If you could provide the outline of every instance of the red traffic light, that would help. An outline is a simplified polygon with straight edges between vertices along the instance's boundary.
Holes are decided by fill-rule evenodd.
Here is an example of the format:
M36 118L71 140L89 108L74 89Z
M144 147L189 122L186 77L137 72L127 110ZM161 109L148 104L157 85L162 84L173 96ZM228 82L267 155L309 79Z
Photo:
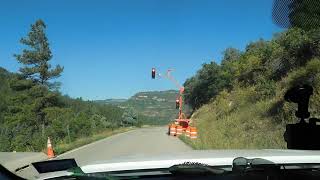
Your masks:
M156 73L156 69L154 68L152 68L152 72L151 76L152 74L152 79L155 79Z

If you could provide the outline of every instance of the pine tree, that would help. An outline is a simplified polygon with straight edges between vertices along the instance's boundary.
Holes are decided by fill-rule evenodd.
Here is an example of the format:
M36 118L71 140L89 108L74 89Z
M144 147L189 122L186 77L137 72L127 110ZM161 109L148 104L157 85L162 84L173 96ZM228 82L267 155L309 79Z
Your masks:
M27 36L19 41L23 44L27 46L27 48L23 50L21 54L14 55L19 63L23 65L19 70L22 77L32 82L32 86L27 90L29 95L29 96L33 97L33 101L30 105L36 114L36 119L41 128L43 138L45 134L45 128L48 124L45 117L45 108L56 106L57 98L57 94L48 90L55 87L56 83L51 82L52 79L59 77L64 68L59 65L52 69L49 62L52 58L52 54L49 45L45 32L46 27L45 23L41 20L37 20L34 24L31 25L31 29Z
M48 82L51 81L49 80L59 77L64 68L59 65L52 69L49 62L52 58L52 54L49 45L45 32L46 27L45 23L41 20L37 20L34 24L31 25L31 29L27 36L27 37L21 39L20 42L29 47L23 51L20 55L14 55L19 63L24 64L19 70L23 76L34 81L35 83L39 83L48 87L53 84Z

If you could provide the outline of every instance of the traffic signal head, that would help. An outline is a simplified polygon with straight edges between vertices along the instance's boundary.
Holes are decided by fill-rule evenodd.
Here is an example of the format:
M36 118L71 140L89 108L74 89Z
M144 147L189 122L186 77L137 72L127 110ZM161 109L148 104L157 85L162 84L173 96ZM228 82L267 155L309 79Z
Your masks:
M156 73L156 69L154 68L152 68L152 72L151 76L152 74L152 79L155 79Z
M180 105L180 103L178 99L176 101L176 109L179 109Z

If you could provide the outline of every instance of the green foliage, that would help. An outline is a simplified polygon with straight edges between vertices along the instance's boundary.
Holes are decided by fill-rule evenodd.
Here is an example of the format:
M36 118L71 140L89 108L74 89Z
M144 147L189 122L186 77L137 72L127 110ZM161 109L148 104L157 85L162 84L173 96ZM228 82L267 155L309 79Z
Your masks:
M202 68L199 70L195 76L191 78L186 80L184 84L185 88L185 101L193 108L198 108L202 105L208 102L218 94L222 89L227 87L229 86L231 81L230 76L226 73L224 73L221 67L217 64L213 62L209 63L211 64L203 64Z
M320 27L320 1L316 0L292 0L290 6L289 5L290 11L289 18L290 24L294 27L298 27L303 29L308 30Z
M71 145L77 139L83 137L90 137L101 132L110 131L120 127L123 110L120 108L110 105L106 105L82 100L81 98L73 99L67 96L62 96L56 88L52 88L58 83L51 81L60 75L63 69L59 65L52 69L49 62L52 56L46 36L44 31L46 27L43 21L39 20L31 26L31 30L26 38L22 38L21 43L28 46L20 55L15 55L18 61L22 66L19 73L11 73L0 67L0 151L40 151L46 147L47 137L50 137L55 144L63 143L67 143ZM136 117L135 125L142 125ZM132 125L131 122L126 125Z
M253 103L246 103L247 96L239 97L236 103L233 101L232 97L238 96L236 91L230 92L232 93L218 95L217 100L213 103L202 106L199 110L195 112L192 118L198 129L198 137L195 141L188 138L183 138L184 141L189 144L195 149L254 149L277 148L285 148L285 143L283 139L284 126L278 125L269 117L264 116L264 112L271 106L271 102L266 101ZM244 106L238 107L237 103L241 104L247 104Z
M64 70L59 65L55 68L51 69L50 61L52 56L49 46L48 40L45 34L45 30L46 26L42 20L38 20L33 24L31 25L31 29L26 38L22 38L20 42L28 47L19 55L15 55L17 60L22 66L20 69L20 74L15 76L17 77L11 81L11 87L18 95L12 99L12 103L10 107L13 111L7 115L7 121L19 120L17 124L31 123L26 125L26 127L30 126L30 131L26 134L17 134L18 138L20 135L31 139L35 133L41 129L41 138L42 140L46 138L46 127L50 124L45 116L45 109L51 107L60 106L57 102L58 94L48 90L55 84L49 81L60 76L60 73ZM35 147L31 142L30 146L39 150L39 147ZM13 148L21 144L13 144ZM24 114L28 114L28 119L22 119L27 116ZM20 104L25 103L22 107Z
M138 122L138 116L136 112L135 112L133 108L126 108L124 112L121 119L121 125L124 126L133 126L137 124Z
M254 86L255 89L258 93L258 99L270 98L276 94L276 83L293 71L298 68L304 66L313 59L319 57L320 53L320 42L319 29L313 29L308 31L298 28L292 28L282 33L276 34L271 41L266 41L261 39L256 42L252 42L247 46L245 51L240 53L238 50L231 48L227 48L220 66L213 62L206 64L198 71L196 75L186 80L185 84L185 97L186 101L192 108L197 109L202 105L208 103L212 100L223 90L231 91L236 85L242 87Z
M301 22L308 18L304 16L309 13L315 13L299 9L310 8L310 4L305 4L306 1L295 0L294 3L300 3L301 7L292 7L296 8L292 15L291 20L296 26L274 36L272 40L266 41L261 39L255 42L251 42L246 48L244 52L238 53L240 51L227 49L221 65L205 65L198 71L196 75L186 80L185 84L186 88L186 98L192 107L199 109L193 113L192 118L199 131L198 139L192 141L182 136L182 140L189 144L196 149L255 148L285 148L285 143L283 139L283 135L286 123L293 123L298 121L294 114L297 108L295 104L284 101L283 97L286 90L296 85L309 84L314 87L314 93L311 97L310 102L310 111L312 116L319 117L320 95L320 38L319 34L320 30L319 26L316 27L309 23L319 23L319 8L314 8L317 12L311 16L311 20L305 24ZM302 10L305 14L300 14Z
M275 41L279 44L282 51L278 58L279 60L274 63L278 63L278 67L274 70L274 72L277 77L273 77L278 80L282 77L284 76L290 71L298 67L305 65L314 55L312 51L312 42L313 40L308 36L307 32L301 29L293 28L294 29L289 29L288 31L281 34Z
M41 20L37 20L35 23L31 25L31 29L27 37L20 40L20 42L29 47L23 50L22 54L18 55L15 55L19 63L23 64L24 66L20 68L20 72L24 77L32 79L33 81L41 83L43 85L50 85L49 80L54 78L59 77L64 68L58 65L53 69L51 69L51 65L47 62L52 58L51 49L50 51L48 40L45 34L46 24Z
M230 47L226 49L223 53L224 56L222 61L221 64L224 65L228 63L233 62L239 59L240 58L241 52L239 50L235 48Z
M314 87L314 92L310 99L309 110L312 116L319 117L320 112L319 108L320 104L320 91L319 93L320 85L320 58L314 58L307 63L306 66L301 67L289 73L287 77L283 78L277 85L277 94L275 100L271 109L269 109L276 112L271 115L279 121L292 122L296 121L296 117L294 115L295 110L297 108L295 104L288 103L284 103L282 98L286 90L293 86L304 84L308 84Z
M116 129L120 127L123 110L113 105L106 105L88 101L84 101L79 98L75 99L65 96L61 96L58 92L54 92L43 86L39 85L34 85L31 80L24 79L18 74L10 73L1 68L0 75L0 81L4 85L0 87L0 127L0 151L40 151L46 147L46 142L48 135L56 144L63 143L67 143L71 145L75 140L81 137L88 137L103 131ZM39 124L38 117L39 107L43 113L45 125ZM139 125L140 121L136 123L137 127Z
M0 85L1 83L0 90L0 122L3 122L4 117L4 113L7 109L8 97L10 93L10 89L8 80L9 74L6 70L0 67Z

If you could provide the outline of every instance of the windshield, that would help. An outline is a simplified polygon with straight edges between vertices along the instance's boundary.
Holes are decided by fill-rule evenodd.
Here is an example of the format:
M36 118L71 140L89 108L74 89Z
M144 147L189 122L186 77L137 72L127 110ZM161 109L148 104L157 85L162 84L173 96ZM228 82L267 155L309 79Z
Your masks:
M183 154L185 159L203 159L216 153L215 158L229 158L225 165L231 165L235 157L261 158L254 150L277 149L264 154L269 157L274 155L285 156L293 152L287 149L304 150L320 150L320 145L316 138L320 133L318 124L320 95L320 4L318 0L252 0L238 1L234 0L212 1L208 0L166 1L154 0L62 1L19 1L13 0L0 3L1 34L0 49L0 164L18 174L32 177L31 163L51 159L75 159L77 167L101 163L143 160L173 160ZM319 163L320 153L310 155L309 159L302 157L300 163ZM168 163L167 167L159 167L157 163L149 168L168 168L174 164ZM135 164L122 165L122 169L129 168ZM205 154L203 150L216 150Z

